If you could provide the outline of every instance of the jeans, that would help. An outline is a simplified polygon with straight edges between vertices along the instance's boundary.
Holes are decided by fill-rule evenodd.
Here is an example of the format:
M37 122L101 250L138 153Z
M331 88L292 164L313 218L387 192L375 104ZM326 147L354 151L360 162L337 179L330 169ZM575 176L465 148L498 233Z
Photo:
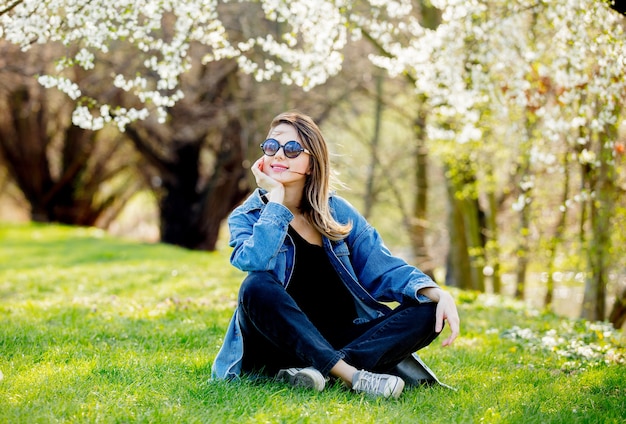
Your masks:
M421 303L408 298L400 305L385 315L365 323L355 324L342 334L322 335L301 310L279 281L267 272L252 272L243 282L239 292L240 322L244 343L243 372L264 372L271 375L283 368L313 366L326 377L332 368L340 359L357 368L380 373L388 372L414 352L430 344L439 334L434 331L436 303Z

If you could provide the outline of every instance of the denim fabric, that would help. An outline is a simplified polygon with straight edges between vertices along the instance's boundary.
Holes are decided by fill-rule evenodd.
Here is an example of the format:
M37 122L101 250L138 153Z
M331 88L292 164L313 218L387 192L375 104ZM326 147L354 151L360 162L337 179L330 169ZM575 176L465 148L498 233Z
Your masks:
M282 368L312 366L325 375L342 358L355 367L380 372L388 372L414 352L427 345L439 334L434 331L436 305L432 303L421 304L408 298L397 308L383 316L365 323L355 324L331 343L329 335L320 333L276 279L268 272L251 273L244 281L240 291L240 321L245 347L242 370L251 373L262 371L272 375Z
M300 309L294 300L277 280L269 272L255 272L249 274L242 284L239 295L240 321L245 346L244 361L244 371L252 371L265 367L271 374L281 368L288 368L294 366L312 366L326 375L342 356L323 336Z
M351 222L354 228L344 240L333 241L323 237L323 245L331 263L343 282L353 295L356 309L362 323L384 316L390 309L383 302L395 301L402 303L407 297L422 303L432 302L425 296L416 294L421 288L437 287L436 283L423 273L400 258L393 256L384 244L377 231L345 200L337 196L330 196L329 203L331 212L337 221L343 223ZM230 231L231 263L236 267L247 272L267 271L285 288L289 283L294 266L295 248L287 230L294 215L284 205L272 202L266 204L262 199L263 191L257 189L245 202L230 214L228 221ZM229 323L223 344L213 363L212 374L214 378L226 379L240 375L244 349L240 325L240 306Z

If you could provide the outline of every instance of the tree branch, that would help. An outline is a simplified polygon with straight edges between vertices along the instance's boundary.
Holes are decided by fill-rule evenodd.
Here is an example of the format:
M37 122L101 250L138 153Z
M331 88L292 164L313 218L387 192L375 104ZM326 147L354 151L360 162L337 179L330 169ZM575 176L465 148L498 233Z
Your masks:
M0 16L5 14L9 12L13 9L18 5L24 1L22 0L16 0L15 2L7 6L5 9L1 10L0 11Z
M383 56L391 58L394 56L384 48L378 41L373 38L369 32L362 28L361 27L361 31L364 36ZM409 82L415 85L417 79L408 73L409 72L404 72L403 74Z

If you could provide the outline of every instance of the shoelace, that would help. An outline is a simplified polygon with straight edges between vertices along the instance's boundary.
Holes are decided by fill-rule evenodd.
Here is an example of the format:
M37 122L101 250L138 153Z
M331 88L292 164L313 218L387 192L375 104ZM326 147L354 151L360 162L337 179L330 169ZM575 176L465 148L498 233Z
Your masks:
M383 379L382 375L365 372L359 374L359 379L357 383L358 389L365 391L371 391L378 392L380 384Z

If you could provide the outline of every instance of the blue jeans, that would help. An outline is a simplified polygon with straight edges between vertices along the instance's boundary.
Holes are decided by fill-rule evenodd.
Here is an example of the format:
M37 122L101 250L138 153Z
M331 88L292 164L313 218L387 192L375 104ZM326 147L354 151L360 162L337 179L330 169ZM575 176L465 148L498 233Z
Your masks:
M239 292L240 320L244 343L243 371L250 373L261 371L271 375L283 368L313 366L326 377L334 365L341 359L357 368L381 373L388 372L414 352L430 344L439 334L434 331L436 303L422 303L409 299L385 315L365 323L355 324L341 334L322 335L301 310L279 281L267 272L252 272L243 282Z

